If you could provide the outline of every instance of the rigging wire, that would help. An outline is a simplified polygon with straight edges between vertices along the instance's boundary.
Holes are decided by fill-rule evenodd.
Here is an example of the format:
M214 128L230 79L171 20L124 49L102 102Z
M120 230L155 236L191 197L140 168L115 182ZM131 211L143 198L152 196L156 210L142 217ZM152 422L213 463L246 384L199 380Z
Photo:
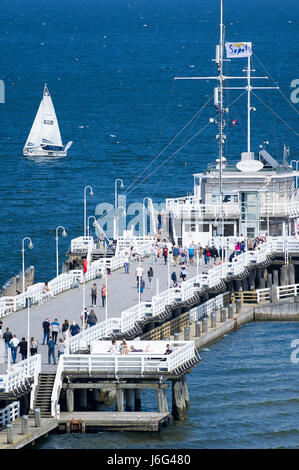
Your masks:
M282 92L279 87L278 91L293 109L297 114L299 114L298 110L296 108L283 92ZM274 83L276 84L277 82L277 80L276 82L263 64L259 59L255 53L253 54L259 63L273 82Z
M297 136L299 136L299 134L285 121L268 105L257 95L253 92L252 92L255 97L258 98L259 101L266 107L281 121Z
M131 193L132 191L129 191L131 187L135 185L135 184L140 178L152 165L165 151L177 138L191 123L195 119L196 119L201 112L207 105L211 100L214 96L212 94L205 103L195 114L185 125L171 140L153 159L147 166L134 180L129 186L123 195L127 195Z

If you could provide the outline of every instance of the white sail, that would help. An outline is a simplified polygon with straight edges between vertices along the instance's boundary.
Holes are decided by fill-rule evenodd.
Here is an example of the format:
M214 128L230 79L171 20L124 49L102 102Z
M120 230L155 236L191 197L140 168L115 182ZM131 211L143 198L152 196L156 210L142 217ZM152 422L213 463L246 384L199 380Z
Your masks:
M42 120L43 120L42 113L42 100L41 102L38 109L38 110L28 137L25 146L25 148L35 148L39 147L41 142L41 138Z
M46 85L45 85L42 99L25 145L25 149L43 148L43 147L48 145L63 148L60 132L56 115L52 100Z
M56 115L54 107L48 90L46 84L45 86L44 93L42 103L42 119L41 140L40 145L52 145L62 147L62 142L60 132Z

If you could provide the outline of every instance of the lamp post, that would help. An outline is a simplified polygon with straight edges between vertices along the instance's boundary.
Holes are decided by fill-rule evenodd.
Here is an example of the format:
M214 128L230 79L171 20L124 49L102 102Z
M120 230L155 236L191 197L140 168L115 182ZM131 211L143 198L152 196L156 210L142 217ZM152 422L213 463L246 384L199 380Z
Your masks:
M96 225L96 218L94 216L90 216L88 217L87 226L87 235L89 238L89 232L90 220L93 219L94 219L93 227L94 226Z
M117 211L115 217L115 235L114 239L117 239L118 235L118 210L121 209L122 209L125 216L126 216L126 211L124 207L122 206L117 206Z
M58 238L59 232L58 234L60 227L63 230L61 234L64 239L67 235L67 233L64 227L62 226L58 226L56 229L56 275L58 278L59 272L59 262L58 245Z
M297 160L293 160L289 163L293 166L293 162L295 163L295 167L297 173L298 170L298 167L299 161ZM295 181L295 187L297 191L298 182L298 178L297 174L296 174Z
M145 234L146 230L146 224L145 209L145 200L149 200L150 199L149 197L145 197L143 200L143 235L145 238L146 232Z
M24 245L26 239L27 240L29 241L28 248L31 249L33 248L33 244L31 238L29 237L24 237L22 240L22 272L23 280L22 278L23 284L23 293L25 293L25 266L24 259L25 249Z
M92 196L94 195L93 188L90 186L88 185L84 187L84 237L86 237L86 192L88 188L90 191L90 196Z
M124 188L124 184L122 179L121 178L117 178L115 181L115 201L114 205L115 219L115 234L114 239L116 239L118 234L117 231L117 215L118 203L117 186L118 182L120 182L121 183L120 188L122 189Z

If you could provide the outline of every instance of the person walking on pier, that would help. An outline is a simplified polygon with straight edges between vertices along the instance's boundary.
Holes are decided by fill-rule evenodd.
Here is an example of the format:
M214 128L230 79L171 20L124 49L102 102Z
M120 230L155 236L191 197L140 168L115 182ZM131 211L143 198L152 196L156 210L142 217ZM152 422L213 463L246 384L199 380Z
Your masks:
M177 266L179 261L180 250L179 249L177 245L174 245L172 252L173 252L173 260L174 266Z
M18 345L20 355L21 353L22 361L26 359L27 359L27 340L26 342L25 337L22 337L22 340L21 340Z
M48 364L51 364L51 358L52 356L53 360L54 365L56 365L55 350L55 343L52 337L52 336L49 337L48 346Z
M72 336L75 336L76 334L80 333L80 328L76 321L74 319L70 327L70 332Z
M102 307L104 307L105 306L106 296L108 296L108 287L106 290L106 286L107 285L103 284L101 290L102 303Z
M95 282L93 285L93 287L91 287L91 293L90 291L91 299L91 304L92 306L96 306L96 301L98 292L97 291L97 286Z
M68 321L69 320L65 319L61 329L61 331L64 335L67 334L70 326Z
M153 269L154 268L150 267L147 273L148 277L149 285L150 289L152 289L152 282L154 274L153 271Z
M124 260L124 264L125 274L129 274L129 268L130 264L129 262L130 258L128 253L126 251L125 253Z
M50 318L47 318L43 323L42 325L44 334L43 339L43 346L45 343L46 340L48 345L48 343L50 334Z
M57 319L57 317L52 323L51 321L51 325L52 337L56 345L57 340L58 332L59 334L59 329L60 325Z
M152 257L153 259L153 263L156 264L157 262L157 246L156 248L155 244L153 244L151 250Z
M13 336L9 344L9 345L11 349L12 359L13 363L16 363L16 358L17 348L20 341L17 339L16 335L13 335Z
M97 321L97 317L93 309L92 308L87 318L87 325L88 323L90 327L95 326L98 320Z
M9 344L12 338L13 337L11 332L7 326L6 330L3 335L3 340L5 341L6 355L8 355L8 352Z
M173 271L171 275L171 279L173 283L173 287L177 287L177 276L175 271Z
M166 244L165 244L163 248L163 255L165 263L165 265L167 264L168 254L168 248Z
M58 359L59 361L60 356L65 353L66 347L65 341L61 338L59 340L57 349Z
M137 288L138 289L139 287L139 282L141 282L144 272L144 271L141 265L137 266L135 276L136 274Z
M31 337L30 344L30 352L31 356L35 356L33 355L37 354L37 343L34 338L35 337Z

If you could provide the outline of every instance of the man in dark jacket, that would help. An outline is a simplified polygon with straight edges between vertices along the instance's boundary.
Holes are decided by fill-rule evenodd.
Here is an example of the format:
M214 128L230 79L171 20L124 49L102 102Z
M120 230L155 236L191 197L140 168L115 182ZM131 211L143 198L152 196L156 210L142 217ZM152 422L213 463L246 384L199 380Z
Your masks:
M19 353L20 353L22 357L22 361L26 359L27 359L27 340L26 342L25 337L22 337L22 339L19 343L18 345L19 349Z
M45 344L45 340L47 341L47 345L49 341L50 331L50 320L48 317L43 323L42 325L44 334L43 339L43 343L41 344Z
M97 321L97 318L95 313L93 309L92 308L88 316L87 321L87 322L89 325L91 327L95 325L96 325Z
M8 327L7 326L6 330L3 335L3 339L5 342L6 351L6 355L8 355L8 351L9 343L10 342L12 338L12 334Z
M48 344L48 364L51 364L51 358L52 356L53 360L54 365L56 365L55 352L55 342L52 337L51 335L47 344Z

